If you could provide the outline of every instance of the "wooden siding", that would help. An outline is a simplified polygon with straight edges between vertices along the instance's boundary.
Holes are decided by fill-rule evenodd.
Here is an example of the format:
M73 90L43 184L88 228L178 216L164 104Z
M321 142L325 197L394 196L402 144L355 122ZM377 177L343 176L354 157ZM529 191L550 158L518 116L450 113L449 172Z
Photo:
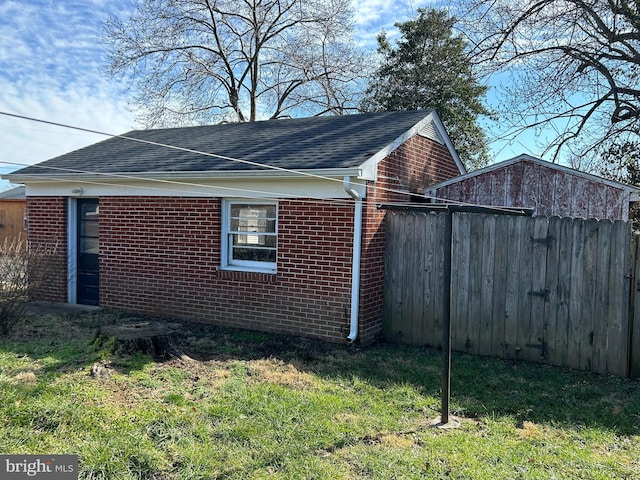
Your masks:
M481 205L503 206L533 208L535 215L622 220L627 221L629 217L629 192L623 188L558 169L536 162L524 160L481 174L471 176L438 188L434 193L437 198Z
M0 199L0 246L4 244L6 241L10 242L16 239L20 239L26 242L27 236L24 227L24 223L26 204L26 200L4 200Z
M458 213L453 216L451 300L452 349L461 352L512 359L522 359L578 369L623 376L627 374L628 343L638 344L637 334L630 338L630 331L640 323L631 321L631 234L629 223L539 216L534 218L499 215ZM383 319L385 339L394 342L440 347L442 343L443 282L444 230L444 215L389 211L387 215L387 243ZM631 356L631 366L636 375L640 373L640 351Z

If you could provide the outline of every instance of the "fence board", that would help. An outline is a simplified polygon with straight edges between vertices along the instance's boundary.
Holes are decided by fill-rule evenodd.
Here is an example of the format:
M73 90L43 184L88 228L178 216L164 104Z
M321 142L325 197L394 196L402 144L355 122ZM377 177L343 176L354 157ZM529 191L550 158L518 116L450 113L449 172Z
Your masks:
M436 287L434 278L438 267L434 264L436 247L433 245L434 239L435 227L434 223L430 221L426 214L421 220L421 227L424 233L424 245L430 246L424 249L417 245L417 257L423 261L422 268L424 279L423 295L420 299L419 304L422 310L422 321L421 344L429 342L434 336L434 324L435 316L433 295Z
M404 253L409 261L405 261L402 270L400 292L401 318L399 331L402 338L406 339L405 341L410 344L416 344L419 339L412 338L412 297L413 293L412 280L413 270L415 263L414 246L416 246L415 239L415 214L412 214L405 218L404 230L402 238L402 246Z
M496 223L496 216L489 216L483 220L483 228L481 256L478 260L481 265L481 280L480 285L481 289L480 302L479 306L480 310L479 320L480 328L478 334L478 346L476 353L483 355L491 355L492 338L495 319L493 308L494 277L495 261L495 251L496 239L495 235Z
M469 294L467 299L468 307L468 316L466 320L466 339L465 344L466 350L470 353L479 353L479 337L481 322L481 305L482 283L481 279L482 275L482 254L481 250L483 230L482 229L482 218L472 214L465 213L459 215L461 221L469 222L469 237L470 243L476 247L470 249L469 258L469 275L466 280Z
M547 237L548 231L548 221L547 217L540 216L533 218L533 222L527 222L532 224L533 233L531 237L532 247L532 267L531 288L527 293L530 298L531 307L530 320L528 332L528 347L529 355L531 359L539 360L545 358L546 348L546 339L544 333L544 325L545 321L544 314L545 308L548 298L546 282L546 275L547 259L549 244Z
M532 300L532 275L533 243L531 239L533 236L533 222L520 222L521 232L519 239L520 245L520 252L518 278L515 280L518 287L517 294L520 298L517 318L516 353L516 358L528 360L537 360L530 347L527 346L530 344L531 308Z
M406 300L410 313L406 328L412 343L421 344L423 340L423 302L425 286L424 263L424 255L420 254L426 242L425 215L421 213L415 213L412 218L412 227L413 234L406 232L407 236L413 236L408 241L411 246L411 250L419 254L413 256L413 261L410 266L407 266L407 281L410 288L405 288L406 296Z
M580 318L580 329L582 337L580 362L579 369L587 371L593 370L594 356L594 340L595 336L594 327L594 315L596 308L595 302L597 275L597 260L598 244L600 239L599 232L599 226L602 223L595 219L587 219L585 223L585 229L584 233L585 237L583 257L582 307L583 313Z
M548 299L545 304L544 313L545 320L544 325L544 338L546 342L545 360L552 364L561 364L559 357L560 352L557 347L556 342L558 336L557 331L561 294L559 286L559 270L561 250L563 243L561 235L562 218L555 216L548 219L547 236L549 240L546 263L546 275L545 284L548 291Z
M630 275L640 279L640 267L630 259L640 257L640 242L635 241L632 256L630 227L627 223L553 217L531 218L460 213L453 214L453 236L451 245L444 245L444 215L389 212L387 216L387 249L386 253L383 312L383 331L387 340L421 345L440 346L442 337L443 248L452 248L451 294L452 348L459 351L511 358L519 358L602 373L625 375L628 367L634 376L640 375L640 321L630 322L630 310L640 317L640 295L631 296Z
M508 278L507 273L508 257L511 253L506 243L508 240L509 224L508 223L509 217L505 216L496 216L495 241L493 247L494 256L493 277L492 313L493 325L491 340L491 345L489 355L494 356L499 356L503 354L503 346L505 342L506 294Z
M621 293L612 297L608 316L607 349L607 373L618 375L625 375L627 364L628 332L629 316L621 313L628 307L629 291L628 264L630 256L630 240L628 225L620 221L616 221L613 228L609 281L611 291Z
M634 281L631 285L632 295L633 316L630 316L631 324L629 329L630 335L629 343L630 347L629 358L629 375L633 378L640 378L640 286L640 236L634 234L633 243L633 263L634 267L633 276Z
M505 358L516 359L518 354L517 338L520 296L519 293L519 277L520 271L519 264L519 260L521 256L521 246L520 239L522 235L522 227L524 224L516 217L508 217L507 222L509 227L508 242L505 252L508 252L509 260L507 266L507 275L505 309L504 338L504 348L503 352Z
M383 330L386 338L392 341L400 341L402 334L401 330L402 324L402 300L403 280L402 276L405 262L403 244L405 217L398 213L390 212L386 217L387 222L386 243L385 280L384 284L383 319ZM408 260L410 257L410 252L406 252Z
M599 224L598 239L598 248L594 255L596 263L596 282L594 286L593 325L593 336L592 369L595 372L603 372L607 370L607 306L610 302L611 294L609 290L609 270L611 267L611 240L614 223L609 221L601 221Z
M444 276L444 248L451 248L451 245L445 245L445 229L446 215L430 215L429 220L433 233L434 242L433 244L436 255L434 259L434 265L435 273L433 276L433 289L434 295L432 295L433 321L433 329L432 334L435 339L433 346L442 347L443 331L443 312L444 292L443 288Z
M568 367L578 369L580 365L581 346L580 323L581 308L583 300L580 295L583 279L582 275L583 265L584 229L584 222L580 221L572 221L572 228L571 246L570 257L571 261L570 274L569 295L569 314L567 318L567 355L566 362Z
M467 320L469 316L469 279L470 267L469 263L471 243L470 240L470 223L467 216L460 215L455 218L452 230L452 263L456 268L452 270L452 278L456 279L451 289L452 303L451 313L452 341L452 349L459 351L463 351L467 349L466 345L468 332L467 325Z

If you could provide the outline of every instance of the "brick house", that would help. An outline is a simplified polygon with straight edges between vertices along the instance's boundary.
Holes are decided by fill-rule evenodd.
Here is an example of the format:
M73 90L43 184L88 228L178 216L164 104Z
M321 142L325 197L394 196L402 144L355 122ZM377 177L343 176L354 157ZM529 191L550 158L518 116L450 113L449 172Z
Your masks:
M236 327L313 337L331 341L372 341L380 334L383 284L384 213L375 207L380 203L405 202L427 186L464 173L464 168L434 111L407 111L330 117L318 117L129 132L7 175L12 182L26 185L30 242L58 243L60 276L42 292L42 299L58 302L97 304L103 307L166 317L185 318Z

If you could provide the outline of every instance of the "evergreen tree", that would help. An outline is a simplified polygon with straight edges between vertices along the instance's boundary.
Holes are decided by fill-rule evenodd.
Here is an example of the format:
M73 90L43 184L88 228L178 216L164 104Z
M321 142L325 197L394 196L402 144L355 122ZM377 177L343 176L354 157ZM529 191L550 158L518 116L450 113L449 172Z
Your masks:
M422 109L434 109L441 118L458 153L468 168L484 166L488 161L488 156L485 135L478 123L479 116L489 114L482 102L488 88L480 85L473 73L465 51L466 45L462 38L453 35L453 26L456 20L443 11L432 9L418 9L417 18L396 24L401 36L393 47L384 31L378 35L378 51L382 58L381 64L369 82L366 99L361 106L364 111L388 111Z

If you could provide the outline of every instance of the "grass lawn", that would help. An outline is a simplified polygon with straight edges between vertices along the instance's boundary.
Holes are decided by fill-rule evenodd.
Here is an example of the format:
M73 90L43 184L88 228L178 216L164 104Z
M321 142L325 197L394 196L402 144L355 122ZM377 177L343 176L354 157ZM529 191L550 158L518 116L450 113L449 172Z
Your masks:
M74 315L30 317L9 339L0 339L0 452L20 454L79 454L80 479L211 479L215 478L352 479L466 478L470 479L561 478L591 479L640 478L640 382L534 365L453 354L451 412L463 423L459 429L443 430L429 426L440 409L441 353L434 350L384 344L358 349L287 337L187 324L181 331L181 341L202 360L172 360L158 363L148 356L119 354L108 344L98 348L92 343L97 327L118 321L118 313L98 312ZM98 362L110 362L112 370L109 378L92 378L91 365Z

